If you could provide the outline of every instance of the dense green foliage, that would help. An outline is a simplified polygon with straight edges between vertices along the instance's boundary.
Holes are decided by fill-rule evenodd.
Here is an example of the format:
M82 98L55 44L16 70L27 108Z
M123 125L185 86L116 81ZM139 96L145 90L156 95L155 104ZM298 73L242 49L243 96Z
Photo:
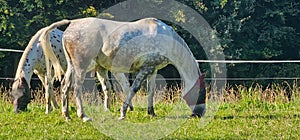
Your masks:
M300 2L296 0L279 1L275 0L217 0L178 0L199 12L217 32L227 60L291 60L300 58L300 36L299 32L300 28L299 24L300 16ZM66 18L71 19L90 16L97 16L105 9L122 1L120 0L108 0L102 1L84 0L57 0L53 1L39 0L28 0L12 1L0 0L0 30L1 34L0 43L0 48L24 49L31 36L38 30L43 27L52 23L52 22ZM298 64L227 64L228 73L228 77L299 77L300 69ZM0 52L0 70L6 72L4 76L13 76L13 68L6 66L9 64L16 63L15 53ZM177 30L190 46L192 48L198 44L188 32L181 31L179 28ZM207 59L205 54L197 52L192 49L197 59ZM204 67L209 71L209 65L205 63ZM184 17L184 13L178 9L180 15Z
M227 59L240 60L298 60L300 57L300 33L299 35L300 28L299 24L300 18L300 2L296 0L281 1L271 0L245 0L241 1L229 0L215 0L193 1L185 0L187 4L188 4L200 11L214 29L216 29L221 40L222 46ZM300 70L299 64L230 64L227 66L228 72L228 77L295 77L299 76Z

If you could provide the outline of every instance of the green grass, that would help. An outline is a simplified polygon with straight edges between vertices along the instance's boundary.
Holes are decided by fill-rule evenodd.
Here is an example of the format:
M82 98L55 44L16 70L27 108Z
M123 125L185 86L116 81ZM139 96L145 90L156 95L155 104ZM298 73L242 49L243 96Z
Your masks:
M29 105L29 111L18 114L13 114L13 107L3 95L0 101L0 139L113 139L104 134L109 134L100 127L106 128L119 134L118 138L134 139L149 135L148 140L152 136L160 136L159 131L155 131L149 132L148 129L153 130L165 129L159 125L173 125L177 126L175 131L161 139L300 139L300 97L297 86L290 91L292 94L291 100L286 99L287 88L275 86L270 87L264 90L258 86L251 88L246 88L238 85L237 87L229 88L222 99L225 100L220 105L215 115L210 115L211 119L208 124L204 126L200 125L205 118L200 119L196 118L188 118L189 112L188 107L181 103L163 102L157 103L155 108L158 117L154 118L147 115L146 108L136 105L134 111L128 112L128 118L121 122L117 120L119 113L118 109L121 104L117 102L113 107L110 114L111 118L106 114L102 112L102 107L92 106L86 108L87 114L94 118L93 122L82 122L76 115L75 104L71 104L71 113L72 121L66 122L61 115L60 110L55 110L49 114L45 115L45 105L39 102L34 102ZM116 127L120 124L136 125L141 128L121 127ZM112 125L107 127L104 121L115 121ZM127 136L129 131L132 134L137 136ZM172 123L163 123L168 121ZM116 134L112 132L110 134Z

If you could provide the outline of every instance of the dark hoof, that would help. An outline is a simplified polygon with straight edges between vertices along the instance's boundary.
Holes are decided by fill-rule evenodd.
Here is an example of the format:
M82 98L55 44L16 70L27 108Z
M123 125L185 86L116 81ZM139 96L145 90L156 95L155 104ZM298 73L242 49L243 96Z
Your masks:
M157 116L154 111L154 108L152 107L148 107L148 115L152 115L150 116L155 117Z
M129 111L133 111L134 109L132 105L129 105Z
M203 116L200 114L194 113L189 117L196 118L201 118Z

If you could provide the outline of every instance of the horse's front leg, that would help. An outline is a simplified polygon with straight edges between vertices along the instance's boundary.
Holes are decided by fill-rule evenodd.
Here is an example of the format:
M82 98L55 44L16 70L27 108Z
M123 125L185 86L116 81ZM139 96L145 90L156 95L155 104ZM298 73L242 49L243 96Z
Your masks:
M107 70L106 70L102 68L98 68L97 71L97 77L101 85L104 95L104 110L108 111L110 109L111 99L111 85L108 79Z
M120 120L121 120L125 118L126 118L126 114L127 108L128 108L130 103L131 103L132 98L134 97L136 93L140 88L142 83L147 77L149 75L153 74L154 70L154 67L145 67L141 69L140 70L135 79L131 87L130 86L130 91L126 99L126 100L121 108L120 113L121 111L121 115L119 119Z
M126 95L127 97L130 92L130 84L128 80L124 74L125 73L113 73L113 74L117 81L120 85L123 91ZM129 103L130 112L131 111L133 111L133 107L132 103Z
M155 111L154 113L154 108L153 99L155 91L156 84L155 81L157 72L155 72L150 78L148 84L147 82L149 90L148 93L149 91L148 100L148 114L154 117L156 116Z
M51 110L51 101L50 103L51 98L50 93L53 87L51 81L50 79L49 81L49 77L48 79L46 75L45 79L45 83L44 85L45 89L45 93L46 105L46 112L44 113L48 114Z

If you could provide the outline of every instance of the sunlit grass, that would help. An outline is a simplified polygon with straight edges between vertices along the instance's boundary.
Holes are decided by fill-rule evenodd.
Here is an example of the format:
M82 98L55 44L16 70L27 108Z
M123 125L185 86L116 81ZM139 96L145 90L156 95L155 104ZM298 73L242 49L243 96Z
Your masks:
M163 139L263 139L300 139L300 95L298 85L289 85L283 86L278 84L274 84L266 88L256 85L251 87L237 86L228 86L223 95L222 101L216 113L205 126L201 125L204 118L200 119L196 118L189 118L190 112L188 107L179 98L179 88L174 95L174 91L166 91L165 97L156 100L155 109L157 117L152 117L147 114L147 107L144 103L148 97L141 93L134 100L133 104L135 108L127 113L127 119L122 121L117 121L120 114L119 109L122 104L121 97L115 96L113 105L110 111L104 111L101 102L98 104L91 104L85 102L86 113L93 118L93 122L84 122L76 116L76 109L74 103L71 103L70 111L72 119L70 122L66 122L59 109L55 110L49 114L45 115L45 108L42 90L38 90L39 94L35 94L36 98L28 107L28 111L18 114L13 114L13 107L9 98L7 89L1 88L0 111L0 139L112 139L106 135L110 135L114 138L136 139L139 138L164 137ZM169 127L173 127L167 135L159 134L162 125ZM141 131L131 132L137 129ZM169 95L175 96L172 99ZM163 123L168 121L172 123ZM147 131L148 129L153 131ZM111 121L111 123L106 122Z

